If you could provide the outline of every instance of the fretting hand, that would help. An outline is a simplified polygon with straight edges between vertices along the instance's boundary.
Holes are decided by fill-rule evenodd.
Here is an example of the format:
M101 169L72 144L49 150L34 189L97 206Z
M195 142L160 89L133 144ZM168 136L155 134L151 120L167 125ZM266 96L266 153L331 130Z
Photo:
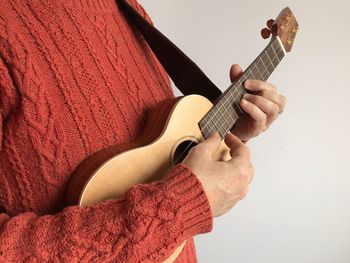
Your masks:
M246 141L254 137L258 136L261 132L265 131L284 109L286 103L286 99L283 95L279 94L275 86L266 82L258 80L249 80L244 81L244 88L250 93L244 95L240 103L240 106L245 113L241 116L231 132L241 139L242 141ZM242 69L239 65L235 64L231 67L230 74L231 82L238 80L242 73Z

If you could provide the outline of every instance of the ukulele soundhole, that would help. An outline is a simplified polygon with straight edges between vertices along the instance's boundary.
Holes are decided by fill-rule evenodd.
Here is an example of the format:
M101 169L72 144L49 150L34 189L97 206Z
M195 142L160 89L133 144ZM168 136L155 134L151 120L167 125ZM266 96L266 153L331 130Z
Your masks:
M173 153L173 157L172 164L175 165L182 162L185 158L191 149L198 144L196 141L192 140L185 140L178 144L174 152Z

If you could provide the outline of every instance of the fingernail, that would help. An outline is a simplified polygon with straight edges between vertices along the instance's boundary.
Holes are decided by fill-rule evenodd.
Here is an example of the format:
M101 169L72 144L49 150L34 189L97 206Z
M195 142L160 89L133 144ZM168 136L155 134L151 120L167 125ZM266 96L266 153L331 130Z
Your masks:
M245 79L244 86L245 87L249 87L249 86L251 82L248 78L246 81Z

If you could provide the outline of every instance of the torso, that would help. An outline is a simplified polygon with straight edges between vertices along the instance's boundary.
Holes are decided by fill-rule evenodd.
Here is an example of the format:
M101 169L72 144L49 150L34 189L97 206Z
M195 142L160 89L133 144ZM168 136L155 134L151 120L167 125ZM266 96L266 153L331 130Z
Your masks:
M6 18L0 31L7 33L11 48L8 53L2 54L12 70L16 85L16 104L4 123L2 148L0 158L0 176L3 183L0 187L0 197L7 212L13 215L27 211L33 211L40 214L57 212L64 207L63 195L67 181L75 167L89 155L103 148L135 139L142 130L146 122L148 111L164 98L173 96L168 79L165 73L144 43L134 32L130 31L122 15L116 8L112 9L108 6L100 7L76 6L70 1L51 1L45 2L32 0L13 5L11 1L1 4L3 12L1 16ZM114 0L104 1L111 6L115 4ZM37 9L37 5L45 5L45 10Z

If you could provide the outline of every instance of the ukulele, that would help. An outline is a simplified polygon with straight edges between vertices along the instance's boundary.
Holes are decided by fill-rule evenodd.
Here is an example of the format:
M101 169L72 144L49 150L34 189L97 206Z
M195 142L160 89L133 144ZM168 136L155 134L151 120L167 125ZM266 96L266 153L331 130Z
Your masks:
M127 190L133 185L147 183L161 179L171 167L179 163L184 159L191 148L198 144L214 132L218 132L222 139L231 130L238 119L243 112L239 106L241 96L247 92L242 85L246 79L257 79L266 81L285 55L291 50L298 27L297 22L289 7L283 9L275 21L269 20L266 28L261 31L263 38L267 38L272 35L271 39L268 45L250 65L236 82L232 83L224 93L218 98L214 104L204 97L199 95L192 95L164 100L154 108L144 131L140 137L132 142L114 146L95 153L82 162L73 173L68 184L66 197L69 204L77 204L81 206L87 206L112 198L123 198ZM230 160L229 149L223 141L214 158L218 160ZM165 262L173 262L179 254L187 241L184 241Z

